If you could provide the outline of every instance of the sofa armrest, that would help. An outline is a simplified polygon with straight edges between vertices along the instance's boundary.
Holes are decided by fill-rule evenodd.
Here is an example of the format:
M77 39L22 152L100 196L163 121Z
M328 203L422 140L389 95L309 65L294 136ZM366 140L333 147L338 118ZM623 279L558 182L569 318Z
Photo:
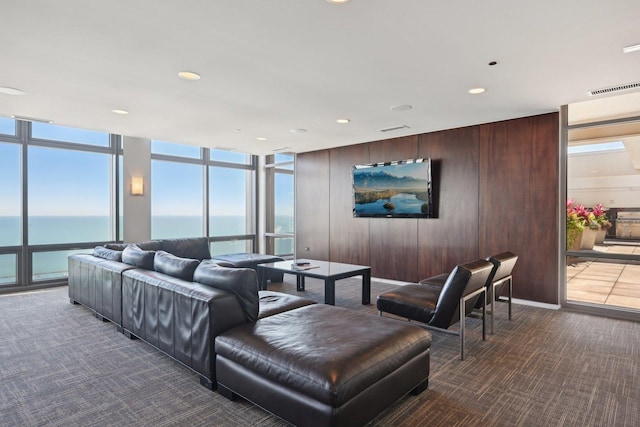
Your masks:
M192 282L186 281L153 271L137 269L124 272L122 293L123 307L123 328L157 348L215 383L215 364L214 337L227 330L246 323L245 317L236 297L229 292Z
M135 267L116 261L111 261L88 254L75 254L68 257L69 274L68 279L68 289L70 301L79 303L92 310L101 316L112 321L117 325L122 325L122 305L121 301L122 273Z

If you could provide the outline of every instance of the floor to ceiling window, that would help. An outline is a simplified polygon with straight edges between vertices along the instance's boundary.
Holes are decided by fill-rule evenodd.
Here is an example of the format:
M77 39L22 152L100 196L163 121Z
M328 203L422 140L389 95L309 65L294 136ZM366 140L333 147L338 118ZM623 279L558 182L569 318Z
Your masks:
M115 240L118 231L115 217L116 169L115 157L118 138L102 132L87 131L43 123L18 121L1 117L0 126L0 283L3 289L27 286L44 286L65 282L67 275L67 256L72 253L90 252L96 244Z
M255 172L254 157L246 154L222 150L202 148L161 141L152 141L152 181L151 185L152 201L152 239L205 236L209 237L212 254L226 254L242 252L252 252L255 244L255 231L253 209Z
M122 240L123 234L123 150L120 136L44 123L20 121L0 117L0 292L59 285L66 283L68 255L74 253L90 253L96 245ZM152 140L151 162L152 239L203 236L209 237L212 254L253 252L256 245L255 184L256 157L246 154Z
M18 280L19 263L22 240L21 235L22 226L21 215L22 206L21 195L21 146L16 137L16 124L14 120L0 118L0 286L15 285Z
M152 141L151 149L152 153L151 186L151 211L152 215L151 230L152 239L204 236L204 207L203 203L204 171L201 159L201 149L197 147L175 144L159 141Z
M292 154L279 153L267 157L266 174L267 186L266 233L267 253L286 257L295 255L294 240L295 227L294 196L294 174L295 160Z
M255 187L255 157L242 153L216 149L209 149L209 187L208 191L209 201L209 232L212 255L248 252L253 252L256 246Z
M640 93L622 97L607 99L569 106L567 124L567 222L566 291L562 303L568 307L622 317L638 318L640 307L640 138Z

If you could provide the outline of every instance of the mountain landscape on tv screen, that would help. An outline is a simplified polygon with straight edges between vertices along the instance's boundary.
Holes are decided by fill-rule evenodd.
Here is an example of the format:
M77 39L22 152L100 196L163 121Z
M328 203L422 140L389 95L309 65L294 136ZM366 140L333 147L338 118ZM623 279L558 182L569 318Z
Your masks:
M354 185L359 188L388 189L395 188L395 189L418 188L425 189L427 185L427 180L406 176L399 177L386 172L387 171L356 171L354 174Z

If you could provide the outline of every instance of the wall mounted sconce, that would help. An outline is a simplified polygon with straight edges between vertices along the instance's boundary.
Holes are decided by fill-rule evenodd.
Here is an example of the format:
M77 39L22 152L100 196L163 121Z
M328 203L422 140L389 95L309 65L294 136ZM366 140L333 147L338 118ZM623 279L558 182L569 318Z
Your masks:
M132 176L131 183L131 195L144 195L144 184L143 177L139 176Z

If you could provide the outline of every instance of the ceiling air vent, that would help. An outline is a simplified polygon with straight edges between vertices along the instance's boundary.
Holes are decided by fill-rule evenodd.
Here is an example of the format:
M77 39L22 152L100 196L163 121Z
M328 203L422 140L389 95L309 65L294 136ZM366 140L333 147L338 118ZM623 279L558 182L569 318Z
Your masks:
M389 132L404 129L409 129L409 126L405 125L398 125L400 126L396 126L385 128L379 129L380 132Z
M633 89L640 88L640 82L632 83L621 85L589 91L586 93L590 96L593 96L612 93L627 90Z

